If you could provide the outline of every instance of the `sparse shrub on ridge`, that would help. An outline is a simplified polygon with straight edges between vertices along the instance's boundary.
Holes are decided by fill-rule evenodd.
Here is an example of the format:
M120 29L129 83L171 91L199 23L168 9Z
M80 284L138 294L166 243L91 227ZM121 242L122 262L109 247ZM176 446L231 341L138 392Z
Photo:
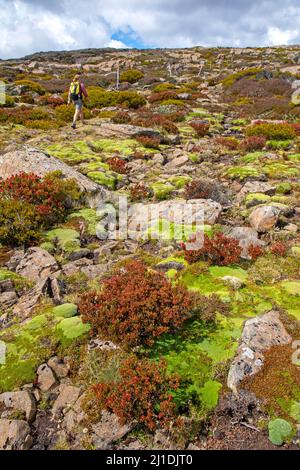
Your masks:
M26 125L29 121L46 120L50 120L50 115L48 111L42 108L35 108L31 109L23 108L14 108L10 109L0 108L0 123L9 123L13 124Z
M55 112L56 118L60 121L68 122L72 121L74 114L74 107L70 105L63 104L56 107L55 108ZM84 119L88 119L92 118L92 114L90 110L85 108L84 111Z
M40 95L44 95L46 91L41 85L37 83L30 80L17 80L14 85L18 85L23 87L24 91L28 92L32 92L36 93Z
M146 101L144 97L135 91L107 91L99 87L88 87L87 90L89 95L89 99L86 104L89 109L98 108L108 107L113 106L123 106L121 107L136 109L146 104Z
M290 140L296 138L296 132L294 128L291 124L287 123L265 122L261 121L248 127L246 131L247 136L262 136L270 140Z
M144 73L138 70L133 69L129 69L122 72L120 76L120 81L123 82L127 82L132 84L137 82L144 77Z
M154 93L159 93L175 89L177 87L173 84L169 83L162 83L157 85L156 85L153 90Z
M174 288L170 281L162 274L151 270L140 261L131 261L128 265L115 271L114 275L104 280L100 291L87 293L81 296L78 307L84 322L90 322L93 330L102 337L109 339L130 348L142 345L152 345L155 339L165 333L175 331L183 325L194 305L194 296L187 291L185 287L178 285Z
M11 108L15 106L15 100L12 96L6 95L5 98L5 103L0 103L0 108Z

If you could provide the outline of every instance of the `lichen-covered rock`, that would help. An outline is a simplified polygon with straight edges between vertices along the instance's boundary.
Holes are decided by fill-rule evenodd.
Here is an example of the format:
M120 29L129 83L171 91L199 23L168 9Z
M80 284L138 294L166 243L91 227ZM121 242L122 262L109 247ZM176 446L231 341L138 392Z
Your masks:
M275 194L276 188L269 183L267 182L255 181L251 181L253 182L248 182L244 184L243 188L240 191L237 196L237 202L243 202L244 199L247 194L251 194L252 193L257 194L259 193L271 196Z
M56 302L61 301L61 287L59 282L54 278L47 277L41 280L31 289L18 299L17 303L13 307L13 315L19 317L23 319L27 318L35 308L39 301L46 295L50 297Z
M264 361L264 352L274 346L288 344L292 342L292 338L287 332L279 317L279 313L275 311L270 311L262 316L251 319L245 323L236 357L231 365L228 376L227 383L229 388L236 392L239 385L245 378L256 373L262 368Z
M239 241L239 245L242 249L241 257L245 259L250 259L249 253L248 251L250 247L261 247L265 245L265 242L261 241L258 237L257 231L252 228L248 227L234 227L228 231L228 235L233 238Z
M59 394L56 400L53 405L52 410L52 414L55 416L62 412L66 407L70 407L75 404L75 403L78 399L81 393L81 388L77 387L71 385L61 384L59 388Z
M0 419L0 450L27 450L31 447L33 440L30 434L30 427L25 421L19 420Z
M262 233L266 232L272 229L277 223L279 215L281 211L278 207L270 206L262 206L257 208L251 213L249 217L249 221L251 225L257 232Z
M65 178L74 178L82 190L89 193L96 193L103 198L106 197L106 191L99 185L95 183L74 169L63 162L35 148L24 146L23 149L10 152L0 155L0 178L5 179L22 172L30 173L34 173L40 176L43 176L50 172L59 171L63 174Z
M50 390L56 385L57 385L57 381L54 373L50 367L46 364L43 364L38 368L37 373L37 384L41 391L46 392Z
M114 414L110 413L106 411L102 411L102 418L100 422L92 426L93 433L92 438L93 443L96 449L100 450L104 450L108 448L113 443L117 441L122 438L131 431L133 425L127 424L121 425L118 417Z
M5 409L6 414L16 413L20 412L25 414L27 421L31 422L34 418L36 413L36 404L35 400L33 396L30 392L26 391L18 391L14 392L5 392L0 395L0 410L2 405ZM2 412L1 416L4 417Z
M51 254L39 247L33 247L28 249L23 257L20 261L16 268L16 272L24 277L28 279L36 282L41 280L58 271L58 267L57 263L55 259Z
M54 371L56 377L60 379L64 378L68 376L71 367L58 357L56 356L51 358L47 361L47 365Z

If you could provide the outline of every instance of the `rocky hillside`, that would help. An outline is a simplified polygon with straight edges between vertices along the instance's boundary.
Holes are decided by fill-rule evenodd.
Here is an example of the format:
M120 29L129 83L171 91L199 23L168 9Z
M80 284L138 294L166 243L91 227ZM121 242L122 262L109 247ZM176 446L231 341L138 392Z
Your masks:
M0 78L6 83L6 102L0 106L0 449L299 449L300 441L300 235L300 47L262 49L212 49L126 50L92 49L73 52L39 53L18 60L0 61ZM81 71L89 96L84 109L86 122L72 130L73 107L66 104L68 87L73 76ZM118 203L127 199L128 234L118 218L127 210ZM204 245L191 249L200 227ZM185 205L192 209L184 223L179 215ZM149 207L155 208L155 215L149 221L142 216Z

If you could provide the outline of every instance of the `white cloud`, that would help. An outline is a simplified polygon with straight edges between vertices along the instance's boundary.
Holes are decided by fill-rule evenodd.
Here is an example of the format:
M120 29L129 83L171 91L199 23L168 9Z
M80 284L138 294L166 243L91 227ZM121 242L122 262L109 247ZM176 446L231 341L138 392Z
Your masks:
M125 44L121 41L115 40L116 39L112 39L110 40L104 44L104 47L119 49L126 49L131 48Z
M298 31L296 30L283 30L278 27L272 26L268 28L268 33L267 33L270 44L271 45L284 45L292 43L297 37L298 35Z
M77 3L72 0L0 0L0 25L1 29L0 58L16 57L42 50L55 50L91 47L108 47L125 48L127 41L131 44L136 42L148 47L188 47L197 45L214 46L255 46L300 43L300 11L299 0L287 0L279 4L277 0L252 0L251 2L242 0L180 0L87 0Z

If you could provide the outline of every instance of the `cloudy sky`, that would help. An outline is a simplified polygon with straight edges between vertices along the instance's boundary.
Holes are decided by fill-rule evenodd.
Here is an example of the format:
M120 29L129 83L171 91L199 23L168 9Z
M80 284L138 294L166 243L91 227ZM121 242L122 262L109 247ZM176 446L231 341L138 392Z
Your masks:
M207 46L255 46L289 44L300 44L300 0L221 0L62 0L0 0L0 59L18 57L34 52L40 51L74 49L90 47L190 47L198 45Z

